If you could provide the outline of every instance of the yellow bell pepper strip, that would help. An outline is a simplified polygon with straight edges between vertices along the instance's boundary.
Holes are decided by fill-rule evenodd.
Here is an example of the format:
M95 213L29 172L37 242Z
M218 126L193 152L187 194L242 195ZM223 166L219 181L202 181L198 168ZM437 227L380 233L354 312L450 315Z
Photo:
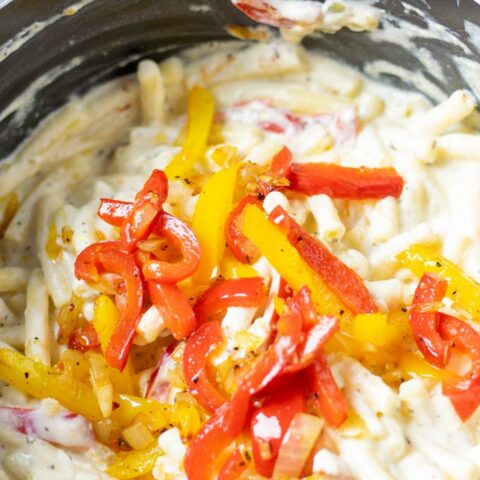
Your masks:
M114 401L117 406L112 412L111 418L119 423L123 427L130 426L139 415L145 418L147 425L153 430L159 430L164 428L171 423L171 414L174 407L168 404L164 404L157 401L130 395L120 394L115 396Z
M114 461L107 469L107 474L114 478L121 480L127 480L140 477L147 474L152 471L159 456L162 455L162 451L158 445L154 445L142 451L134 451L126 453L118 453Z
M220 267L220 273L224 279L230 279L247 278L256 277L260 276L256 269L250 265L241 262L234 258L234 256L227 250L226 250L222 261Z
M0 349L0 380L10 384L19 390L38 399L53 398L71 412L79 414L92 421L100 421L103 417L98 402L91 387L73 378L69 375L61 373L40 363L30 359L19 353L8 349Z
M100 341L102 352L105 352L111 337L120 318L119 312L113 301L105 295L99 295L96 300L94 306L94 314L93 323Z
M419 277L421 277L426 273L435 273L448 281L448 287L446 292L446 296L475 318L480 320L480 284L466 274L457 266L450 261L435 253L433 249L422 245L415 245L397 255L397 258L401 264L409 269Z
M401 342L406 335L409 327L406 319L392 319L389 315L378 313L371 313L367 314L357 314L353 322L351 334L354 340L369 343L378 347L385 347L392 346Z
M233 198L237 177L238 170L240 165L236 164L213 174L207 181L201 191L193 216L192 228L200 244L202 254L198 270L194 277L195 283L205 283L211 278L222 259L225 249L226 236L225 231L226 222L232 207Z
M399 364L399 369L402 373L404 375L410 378L418 377L431 380L437 381L439 382L443 380L444 376L444 370L435 367L425 360L422 356L412 353L405 353L401 358Z
M113 301L105 295L101 295L97 297L94 306L94 313L93 324L99 338L102 351L105 354L110 339L119 321L120 317L119 311ZM135 384L133 367L130 358L123 372L114 368L110 368L110 376L116 391L122 393L131 394L135 393Z
M172 412L170 423L178 428L182 437L188 439L193 438L198 431L199 431L202 424L202 420L198 409L191 403L182 401L175 403L175 407Z
M177 402L173 405L161 403L155 400L129 395L121 394L114 397L114 402L117 406L112 413L111 418L116 421L123 427L129 426L140 417L145 424L153 431L161 430L170 425L177 427L184 438L191 438L200 428L202 422L199 411L193 404L183 401Z
M207 141L213 120L214 110L214 99L210 92L201 86L196 86L189 92L188 105L188 116L187 133L185 141L182 148L165 169L165 173L169 179L175 179L182 178L189 173L197 162L201 160L207 145Z
M0 380L10 384L22 392L38 399L53 398L70 411L78 414L94 422L102 420L103 416L93 390L90 386L55 368L49 368L40 363L26 357L22 354L8 349L0 349ZM154 430L160 430L171 424L177 427L188 436L192 433L185 424L185 419L189 418L194 422L193 430L199 429L200 420L197 412L192 411L195 407L185 406L183 402L173 405L163 404L154 400L145 399L131 395L121 394L115 394L113 398L113 409L111 418L123 427L130 426L139 415L143 415L148 421L148 426Z
M322 315L332 315L341 319L341 323L350 323L354 317L352 312L330 289L323 280L303 259L284 233L275 225L268 220L264 212L255 205L249 205L245 208L242 231L244 235L251 240L268 260L280 275L295 292L299 291L305 285L310 289L313 302L318 313Z
M357 314L353 322L352 333L353 338L362 342L367 342L379 347L384 346L388 341L388 318L386 314L375 313L371 314Z

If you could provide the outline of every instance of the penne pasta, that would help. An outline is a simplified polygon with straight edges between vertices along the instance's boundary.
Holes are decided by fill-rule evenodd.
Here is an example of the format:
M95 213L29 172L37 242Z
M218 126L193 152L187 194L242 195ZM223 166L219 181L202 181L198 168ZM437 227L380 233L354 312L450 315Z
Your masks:
M23 349L25 340L25 329L24 325L11 325L7 326L0 327L0 341L16 349Z
M29 273L26 269L18 267L4 267L0 269L0 293L9 292L16 292L24 290L26 286L29 275Z
M50 336L49 313L49 297L44 278L41 271L38 269L32 272L27 288L27 293L25 315L25 319L24 338L21 339L25 346L25 355L50 367L51 360L50 355Z
M143 121L145 124L154 123L161 123L165 115L165 87L161 71L155 62L148 60L143 60L138 64L137 74L140 90L140 100L141 104Z

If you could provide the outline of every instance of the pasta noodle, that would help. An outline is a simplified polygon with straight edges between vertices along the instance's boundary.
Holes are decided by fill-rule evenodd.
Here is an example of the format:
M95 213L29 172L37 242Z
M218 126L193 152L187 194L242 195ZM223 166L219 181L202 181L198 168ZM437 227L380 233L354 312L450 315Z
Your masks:
M27 288L27 295L25 315L25 335L24 339L25 347L25 354L29 357L49 366L51 362L50 355L50 338L48 293L43 276L40 270L37 269L32 272Z
M447 100L428 111L422 118L418 120L418 124L422 130L433 135L439 135L446 132L449 128L456 124L472 113L476 105L475 99L471 93L465 90L458 90L451 95Z
M4 267L0 269L0 293L9 292L16 292L25 288L29 275L27 270L23 268L17 267Z
M165 98L165 88L161 72L156 63L149 60L144 60L138 64L138 79L140 87L140 98L141 102L143 119L145 124L156 122L161 123L165 114L164 110Z

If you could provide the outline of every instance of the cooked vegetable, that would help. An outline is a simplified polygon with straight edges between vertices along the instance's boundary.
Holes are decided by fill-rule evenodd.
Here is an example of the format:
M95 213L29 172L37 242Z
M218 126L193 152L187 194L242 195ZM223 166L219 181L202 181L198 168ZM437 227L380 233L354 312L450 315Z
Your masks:
M401 358L399 364L399 369L401 372L409 377L418 377L430 380L438 381L442 381L444 377L444 370L435 367L426 361L420 354L410 353L404 353Z
M99 339L94 327L90 324L86 324L85 326L75 329L70 336L68 343L68 347L71 349L77 350L82 352L86 352L90 350L95 349L100 345Z
M200 247L198 241L190 228L183 222L177 218L163 211L159 217L153 229L154 234L167 239L166 248L176 247L181 252L181 260L171 262L162 260L155 258L146 260L143 264L142 270L144 275L147 280L153 280L166 283L175 283L185 279L193 274L198 268L200 261Z
M92 421L100 421L103 417L97 399L91 387L67 375L28 358L23 355L12 350L0 349L0 379L12 385L19 390L38 399L53 398L70 411L82 415Z
M266 293L262 278L258 277L245 278L226 280L221 281L215 284L200 297L195 304L194 309L197 319L200 324L213 319L220 313L230 307L260 307L266 299Z
M143 287L140 271L136 264L133 256L121 250L121 242L99 242L91 245L83 250L78 256L75 263L75 273L77 277L88 282L98 283L100 279L100 273L106 272L118 274L124 283L124 292L117 294L121 305L120 320L111 338L105 354L108 364L121 370L125 367L134 337L137 324L139 320L143 304Z
M87 357L89 365L90 375L90 382L91 384L104 418L110 417L112 411L113 397L113 387L108 366L105 361L103 355L93 352L88 352Z
M443 391L450 399L461 419L465 421L471 417L480 404L480 334L466 322L451 316L442 314L439 327L440 334L442 338L448 341L453 345L453 349L457 349L471 358L471 367L470 371L466 376L454 381L447 379L444 380Z
M249 278L258 276L258 272L251 266L247 264L241 262L235 259L231 253L227 250L224 255L220 268L220 273L223 278L228 279Z
M278 456L273 473L273 478L299 478L301 475L308 458L323 428L324 422L318 417L304 413L297 413L293 419L288 430L285 435L279 450Z
M168 195L168 181L164 172L160 170L153 170L142 189L136 194L132 209L122 224L121 232L122 246L129 252L133 251L137 242L147 237L153 227L154 223L157 218Z
M237 480L245 471L248 467L247 463L243 457L241 452L239 448L236 448L224 464L221 469L218 476L218 480Z
M265 196L272 191L282 188L287 187L289 184L288 178L291 174L292 158L293 158L292 153L285 145L273 158L271 164L270 169L266 174L261 176L258 180L258 185L260 193Z
M138 421L123 430L122 435L124 439L134 450L141 451L147 448L155 442L155 438L152 434L147 426L142 422Z
M450 343L453 349L457 349L469 356L471 360L471 367L469 375L464 381L464 385L480 384L480 334L466 322L449 315L441 314L439 326L439 332L442 338Z
M303 412L305 405L304 396L305 398L304 387L300 380L288 385L288 388L278 390L267 397L262 406L254 411L252 418L250 429L255 467L259 474L269 478L272 476L273 471L281 443L293 419L297 413Z
M351 321L353 315L351 311L331 290L320 277L300 255L297 249L292 245L284 232L277 226L270 222L262 211L254 205L250 205L245 208L244 220L242 231L259 249L285 281L296 291L300 290L304 285L308 286L312 294L312 298L317 312L324 315L330 315L339 317L344 321Z
M176 339L182 339L188 337L196 327L197 323L193 310L182 292L177 286L151 281L148 284L148 289L152 302L159 311L166 325Z
M397 258L402 265L408 268L419 277L426 273L431 273L436 274L448 281L448 287L445 295L476 319L480 319L480 286L476 281L466 274L457 266L445 258L435 253L433 249L427 246L421 245L414 245L398 255Z
M231 210L239 164L224 169L210 177L202 189L194 212L192 228L200 244L202 255L199 268L194 278L200 284L209 281L219 267L225 248L226 237L225 226Z
M219 347L224 342L222 331L218 322L207 322L200 326L189 338L186 344L183 360L183 370L189 391L199 402L204 408L211 412L214 412L227 400L215 384L215 380L210 376L208 365L209 355Z
M188 102L188 119L186 139L179 153L177 154L166 168L165 172L169 179L183 179L202 158L207 145L207 141L213 120L214 108L214 99L210 92L204 88L196 85L189 93Z
M98 336L102 351L105 355L110 340L120 319L120 314L117 308L111 299L104 295L99 295L96 300L94 306L94 313L93 324ZM121 393L132 394L135 392L134 382L135 383L133 367L129 359L125 368L122 372L116 369L110 369L110 376L115 390Z
M328 424L334 427L339 427L346 419L348 415L348 407L345 398L337 385L335 380L332 374L325 355L319 355L312 365L309 369L308 373L311 384L311 389L316 406L319 408Z
M216 461L220 453L233 441L235 437L226 433L222 425L223 421L223 416L229 407L226 403L224 406L217 410L203 426L195 437L188 446L184 461L184 467L189 480L211 480L216 469Z
M109 475L120 480L127 480L140 477L147 474L152 471L158 458L162 453L161 448L155 445L143 451L134 451L125 453L121 452L117 454L115 461L108 467L107 472Z
M384 198L388 196L399 197L402 193L404 182L395 169L390 167L382 168L371 168L363 167L359 168L345 167L334 164L322 163L307 163L297 164L293 163L291 171L290 179L290 188L295 191L309 195L325 194L333 198L355 200Z
M269 220L282 228L293 246L297 249L300 255L308 264L324 281L333 292L355 313L372 313L378 310L372 297L359 275L347 266L334 255L315 237L311 235L293 220L281 206L277 206L270 214Z
M246 195L232 211L228 218L226 226L226 242L230 251L238 261L248 264L255 262L259 258L260 253L253 243L247 238L243 234L241 230L242 226L242 215L246 206L250 204L254 204L260 207L261 203L255 195Z
M252 397L264 389L280 376L284 367L292 360L301 337L302 327L302 317L299 306L293 297L278 322L278 333L273 343L264 353L260 354L239 381L239 385L231 400L221 405L204 425L188 447L185 459L185 467L189 480L210 480L215 469L215 461L219 455L241 432L245 425L250 408L250 402Z
M133 208L133 202L129 202L117 200L107 198L103 198L99 201L101 202L99 208L97 212L97 216L109 224L117 227L121 227L126 218L128 217Z
M366 313L364 314L357 314L353 323L352 330L352 335L354 339L363 342L367 342L378 347L382 347L391 343L392 339L396 339L396 335L398 331L395 327L389 323L387 314L377 313Z
M426 273L423 276L415 292L412 307L409 318L415 340L419 349L428 361L434 365L441 368L445 366L449 357L449 345L440 335L438 331L440 320L440 314L436 305L443 299L448 285L447 281L434 274Z

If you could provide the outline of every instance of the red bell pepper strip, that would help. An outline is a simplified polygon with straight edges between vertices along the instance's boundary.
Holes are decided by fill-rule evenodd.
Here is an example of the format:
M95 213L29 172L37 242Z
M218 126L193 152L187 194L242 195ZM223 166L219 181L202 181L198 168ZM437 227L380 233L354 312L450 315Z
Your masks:
M475 384L465 389L454 387L456 386L443 385L443 394L447 396L450 400L461 420L465 422L475 413L480 404L480 385Z
M183 339L187 337L196 329L197 323L193 310L184 295L178 287L174 285L150 281L147 285L152 303L156 306L163 318L167 327L172 333L175 339Z
M468 387L474 384L480 384L480 334L466 322L449 315L441 314L439 329L440 336L451 344L453 348L457 349L471 357L471 370L468 377L464 382L464 386Z
M208 370L208 356L220 345L224 342L221 326L218 322L207 322L199 327L188 339L185 348L183 359L183 370L185 378L189 391L205 409L211 412L215 412L220 406L226 402L226 398L218 389L214 381L210 378Z
M326 342L339 330L339 323L337 318L325 316L319 319L318 323L309 330L304 341L299 345L298 352L298 361L286 366L283 371L285 373L297 372L306 368L317 358Z
M97 212L98 217L105 221L107 223L113 226L117 227L121 227L124 221L128 216L133 208L133 203L129 202L105 198L103 198L99 201L101 202L99 208Z
M143 187L137 194L135 198L133 207L122 225L121 233L121 237L124 248L129 252L132 252L137 242L146 238L149 234L168 194L168 179L162 170L153 170Z
M297 382L285 389L280 390L269 395L260 408L256 409L253 414L250 429L253 451L253 455L257 472L261 475L268 478L272 476L276 458L282 441L294 416L304 410L305 404L304 396L305 397L303 385Z
M224 280L214 285L201 296L195 304L194 309L197 319L200 324L213 319L221 312L228 308L233 306L240 307L258 307L263 304L266 298L266 293L262 278L258 277L253 277L249 278L244 278Z
M248 466L239 449L237 447L226 461L222 467L220 471L218 476L218 480L237 480L244 473Z
M223 417L226 411L230 408L230 404L225 404L205 423L195 437L188 446L186 454L184 458L184 465L185 471L189 480L212 480L215 470L215 464L219 455L236 437L229 435L223 430Z
M291 172L293 154L288 147L284 146L273 158L271 164L270 171L273 176L278 177L288 177Z
M320 354L309 368L308 373L311 384L311 390L313 394L314 402L321 411L328 424L335 428L340 426L346 419L348 415L348 405L332 374L326 358L323 354Z
M192 230L183 222L179 219L165 212L161 212L153 229L153 233L161 237L164 237L181 252L182 257L181 260L174 262L163 261L158 259L147 260L143 265L142 270L146 280L152 280L165 283L175 283L184 279L192 275L198 268L200 260L200 245Z
M290 189L308 195L325 194L333 198L354 200L371 199L378 199L390 196L397 197L401 195L404 183L402 178L392 167L382 168L372 168L362 167L358 168L344 167L335 164L321 163L304 163L302 164L293 164L290 177Z
M269 219L286 231L290 242L298 251L302 257L322 278L336 295L355 313L376 313L378 309L371 295L358 274L347 266L327 249L317 238L310 234L294 221L281 206L277 206L270 214Z
M75 264L75 273L77 277L91 283L98 283L101 273L107 272L119 275L122 281L121 286L123 291L117 293L117 301L120 311L120 320L111 338L105 353L106 360L109 365L121 370L125 367L134 337L136 327L140 317L143 304L143 285L140 271L135 262L134 256L122 251L122 244L118 242L100 242L91 245L84 249L77 257Z
M254 244L243 235L241 231L242 219L242 214L245 207L249 204L255 204L261 207L261 203L255 195L247 195L242 199L234 210L230 214L227 220L225 229L226 235L226 242L227 246L235 258L242 263L253 263L260 257L260 253Z
M286 281L282 278L280 278L280 282L277 297L283 300L285 300L293 295L293 291L292 290L288 285ZM270 325L275 325L278 320L279 316L276 310L274 310L270 323L272 324Z
M460 418L464 421L468 420L475 412L480 404L480 334L466 322L448 315L441 314L439 328L439 332L442 338L450 343L454 349L458 349L471 357L471 369L469 374L454 384L448 383L444 383L443 388L443 393L449 397Z
M107 272L118 274L122 278L124 293L117 296L117 304L120 310L120 319L110 340L105 353L105 359L109 365L118 369L123 370L127 362L135 334L136 328L141 315L143 304L143 284L140 271L136 264L133 256L123 252L115 251L110 251L101 255L100 259Z
M122 244L117 241L108 241L106 242L100 242L92 244L87 247L79 253L75 261L75 273L76 277L90 283L97 283L100 279L100 274L105 272L105 268L100 260L100 255L102 252L113 251L122 251Z
M415 292L409 317L410 324L412 329L415 340L419 349L428 361L432 364L440 368L444 367L448 361L449 355L449 343L442 338L438 330L440 322L441 314L437 311L428 311L428 309L434 308L433 304L442 300L447 290L448 282L435 274L425 273L421 279L417 287Z
M265 196L276 189L280 186L286 186L284 181L283 184L278 185L278 180L282 179L287 180L291 173L292 161L293 156L291 151L285 146L273 157L270 168L270 171L259 179L258 185L260 193Z
M100 342L96 331L92 323L85 326L77 329L73 331L69 339L68 344L68 348L79 351L84 352L95 349L100 346Z

